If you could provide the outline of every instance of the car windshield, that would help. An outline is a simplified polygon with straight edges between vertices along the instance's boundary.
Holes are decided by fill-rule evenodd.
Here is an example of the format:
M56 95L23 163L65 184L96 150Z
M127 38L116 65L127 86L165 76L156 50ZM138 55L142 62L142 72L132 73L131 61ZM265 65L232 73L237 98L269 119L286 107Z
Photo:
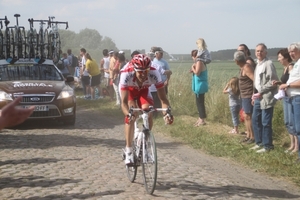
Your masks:
M61 81L64 79L63 78L56 68L52 65L38 64L16 64L14 65L1 65L0 68L0 81L5 81L26 80L48 80Z

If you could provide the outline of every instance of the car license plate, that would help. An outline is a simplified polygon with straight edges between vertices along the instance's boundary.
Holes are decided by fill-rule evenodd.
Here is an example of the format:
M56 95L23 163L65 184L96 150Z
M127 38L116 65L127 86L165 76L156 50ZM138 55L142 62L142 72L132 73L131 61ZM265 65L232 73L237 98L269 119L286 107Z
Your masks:
M34 111L48 111L49 109L49 107L45 105L34 105L35 107ZM23 108L28 108L31 106L23 106Z

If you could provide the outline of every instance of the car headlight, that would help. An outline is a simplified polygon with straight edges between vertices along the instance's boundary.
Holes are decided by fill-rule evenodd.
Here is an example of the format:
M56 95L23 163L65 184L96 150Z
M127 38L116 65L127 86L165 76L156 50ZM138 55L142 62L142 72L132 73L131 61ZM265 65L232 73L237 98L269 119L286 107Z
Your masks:
M6 101L11 100L12 101L13 100L10 95L3 91L0 91L0 101Z
M62 99L70 97L74 95L74 90L70 87L68 86L64 88L61 92L57 98L58 99Z

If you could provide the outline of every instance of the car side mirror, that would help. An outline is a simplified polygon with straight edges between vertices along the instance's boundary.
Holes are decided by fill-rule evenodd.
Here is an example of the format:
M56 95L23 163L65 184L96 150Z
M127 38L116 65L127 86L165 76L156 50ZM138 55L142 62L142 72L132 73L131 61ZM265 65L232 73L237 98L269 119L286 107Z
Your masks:
M68 75L66 78L66 82L73 82L74 81L74 77L72 75Z

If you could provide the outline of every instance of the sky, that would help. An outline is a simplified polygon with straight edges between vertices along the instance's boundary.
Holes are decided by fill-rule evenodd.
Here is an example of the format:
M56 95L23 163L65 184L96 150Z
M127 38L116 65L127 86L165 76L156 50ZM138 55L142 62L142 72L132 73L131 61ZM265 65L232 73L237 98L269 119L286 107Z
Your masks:
M153 46L160 46L167 52L171 54L189 54L191 50L196 48L196 40L199 38L204 38L210 51L215 51L227 49L235 49L239 44L243 43L247 45L250 49L254 49L258 43L265 43L268 48L286 47L293 42L300 42L300 0L179 0L80 0L0 0L0 18L7 16L11 23L10 25L15 25L15 21L14 14L20 14L19 24L27 28L29 27L28 18L41 19L48 19L48 16L55 16L55 20L60 21L69 21L69 30L77 32L86 28L97 30L101 36L110 38L115 42L117 49L131 49L129 50L144 49L147 51ZM38 24L34 27L38 28Z

